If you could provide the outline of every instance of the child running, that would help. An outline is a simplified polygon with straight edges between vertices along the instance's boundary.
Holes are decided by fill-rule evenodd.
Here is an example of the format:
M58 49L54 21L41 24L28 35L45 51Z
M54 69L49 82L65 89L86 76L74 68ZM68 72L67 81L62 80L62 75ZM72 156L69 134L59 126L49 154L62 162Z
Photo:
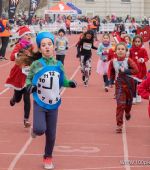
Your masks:
M94 36L92 32L91 31L87 31L84 35L84 37L79 41L78 46L78 51L80 55L80 63L81 65L82 79L85 87L89 86L88 85L88 83L91 72L91 63L92 49L96 49L97 51L97 47L94 46Z
M15 63L15 64L11 70L10 73L9 77L7 78L5 86L8 87L12 87L14 90L14 92L13 96L10 100L10 105L14 107L15 103L19 103L23 96L24 104L24 127L28 128L29 127L30 127L29 117L30 115L30 96L27 92L25 88L25 82L27 74L26 72L26 68L23 68L19 66L19 65ZM10 59L11 61L15 61L18 57L18 53L22 50L25 53L30 55L33 49L33 46L31 42L31 32L28 27L24 26L23 26L18 29L19 34L19 40L11 54Z
M76 45L77 49L77 53L76 57L79 58L80 58L80 48L78 48L78 45L81 40L84 36L84 35L87 31L87 27L85 25L82 29L82 33L80 35L79 40Z
M37 45L41 54L41 59L37 60L32 63L31 68L26 80L26 84L28 93L32 93L33 92L34 103L33 104L33 130L32 135L36 135L40 136L44 134L45 134L46 140L45 149L43 157L44 168L47 169L53 169L54 167L52 161L52 155L55 142L56 134L56 128L58 113L58 108L61 103L60 93L60 89L62 86L67 87L75 88L76 87L76 83L72 80L68 80L64 72L64 68L62 63L54 58L54 35L48 32L42 32L37 35L36 39Z
M140 103L141 101L141 97L137 92L137 86L146 76L147 70L146 66L146 62L149 60L147 51L146 50L143 46L143 41L141 36L137 35L133 38L132 48L130 49L130 53L129 57L137 64L139 72L138 73L136 76L137 79L135 79L135 90L133 98L133 104Z
M106 92L108 92L109 82L107 72L108 74L108 66L109 64L108 59L109 49L111 48L110 37L108 33L104 33L102 39L102 43L100 43L98 48L97 53L100 57L98 62L97 65L97 73L101 75L103 75L104 87Z
M68 51L68 40L65 36L65 31L62 29L61 28L58 32L58 37L56 39L56 49L55 47L56 55L56 59L62 62L63 66L64 65L64 61L66 52L67 49Z
M142 81L143 82L139 84L138 87L138 94L142 96L141 97L144 99L147 99L149 101L148 112L150 118L150 70L147 75L147 78L146 79Z
M109 74L110 79L115 76L115 92L117 105L116 112L116 116L117 126L116 131L117 133L121 133L122 131L123 119L124 111L125 113L126 120L129 120L131 116L130 110L131 111L133 95L134 87L134 80L130 77L129 76L133 74L137 74L138 73L138 69L136 65L131 59L126 57L127 49L126 44L122 42L118 44L117 43L116 50L117 58L115 58L110 62L109 69Z

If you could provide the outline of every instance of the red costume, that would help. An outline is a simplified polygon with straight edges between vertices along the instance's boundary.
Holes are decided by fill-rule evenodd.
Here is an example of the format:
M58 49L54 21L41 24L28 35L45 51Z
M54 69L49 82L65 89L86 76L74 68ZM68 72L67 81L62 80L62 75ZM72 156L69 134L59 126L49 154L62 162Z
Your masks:
M118 126L122 126L123 122L123 115L125 111L126 116L130 115L130 111L131 111L133 95L134 87L134 80L130 77L132 74L136 74L138 73L138 69L135 63L130 59L124 57L122 58L114 58L114 59L110 61L109 70L109 76L110 80L115 77L115 91L117 104L116 113L116 118L117 124ZM122 67L124 68L124 72L121 72L120 68Z
M26 75L22 73L22 69L17 65L15 64L11 70L8 78L6 81L6 82L5 86L9 87L13 87L14 89L19 90L23 89L25 85ZM15 61L15 54L19 52L23 47L22 48L21 44L18 43L14 49L10 57L11 62L12 61Z
M17 65L15 64L11 70L8 78L7 78L5 86L7 87L11 87L15 89L16 90L21 90L23 89L25 85L26 76L23 72L22 74L22 68L21 68ZM26 34L32 33L31 32L28 27L24 26L23 26L18 29L18 30L20 38L19 43L17 43L12 53L11 54L10 59L11 61L15 61L15 58L17 54L21 49L26 49L26 51L28 47L31 47L33 51L33 45L28 41L23 39L22 37Z
M137 64L139 71L137 75L136 73L136 77L140 79L143 79L146 75L147 71L145 62L147 62L149 60L148 55L146 49L141 46L140 47L136 47L134 44L130 50L130 54L129 57Z
M148 73L147 78L148 79L143 80L142 83L141 82L139 86L138 84L138 92L141 96L142 98L147 99L149 100L150 92L150 73ZM149 104L148 111L150 117L150 101Z

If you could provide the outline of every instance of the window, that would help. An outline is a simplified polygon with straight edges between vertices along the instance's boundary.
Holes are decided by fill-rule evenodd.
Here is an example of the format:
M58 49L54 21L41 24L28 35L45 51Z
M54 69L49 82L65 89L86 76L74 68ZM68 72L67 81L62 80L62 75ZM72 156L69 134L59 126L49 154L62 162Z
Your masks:
M96 0L84 0L87 2L94 2Z
M121 0L121 2L127 3L131 3L131 0Z

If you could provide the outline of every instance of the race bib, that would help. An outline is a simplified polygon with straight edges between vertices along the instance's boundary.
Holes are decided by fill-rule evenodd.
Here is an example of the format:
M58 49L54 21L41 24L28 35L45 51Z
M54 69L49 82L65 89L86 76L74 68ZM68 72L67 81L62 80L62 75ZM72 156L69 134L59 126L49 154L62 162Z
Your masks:
M83 49L87 50L91 50L92 46L92 44L90 43L83 43Z
M30 70L30 67L28 66L22 68L22 73L26 75L28 75Z

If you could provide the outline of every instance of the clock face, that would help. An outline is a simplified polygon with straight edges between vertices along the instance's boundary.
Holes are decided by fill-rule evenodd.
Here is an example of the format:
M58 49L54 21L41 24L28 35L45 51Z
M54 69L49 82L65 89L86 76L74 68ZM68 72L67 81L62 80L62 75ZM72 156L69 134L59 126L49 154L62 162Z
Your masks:
M37 84L37 95L40 100L44 103L48 105L52 105L57 103L60 99L60 94L59 89L60 89L59 85L60 73L56 71L48 71L46 72L38 78L37 82L36 86Z

